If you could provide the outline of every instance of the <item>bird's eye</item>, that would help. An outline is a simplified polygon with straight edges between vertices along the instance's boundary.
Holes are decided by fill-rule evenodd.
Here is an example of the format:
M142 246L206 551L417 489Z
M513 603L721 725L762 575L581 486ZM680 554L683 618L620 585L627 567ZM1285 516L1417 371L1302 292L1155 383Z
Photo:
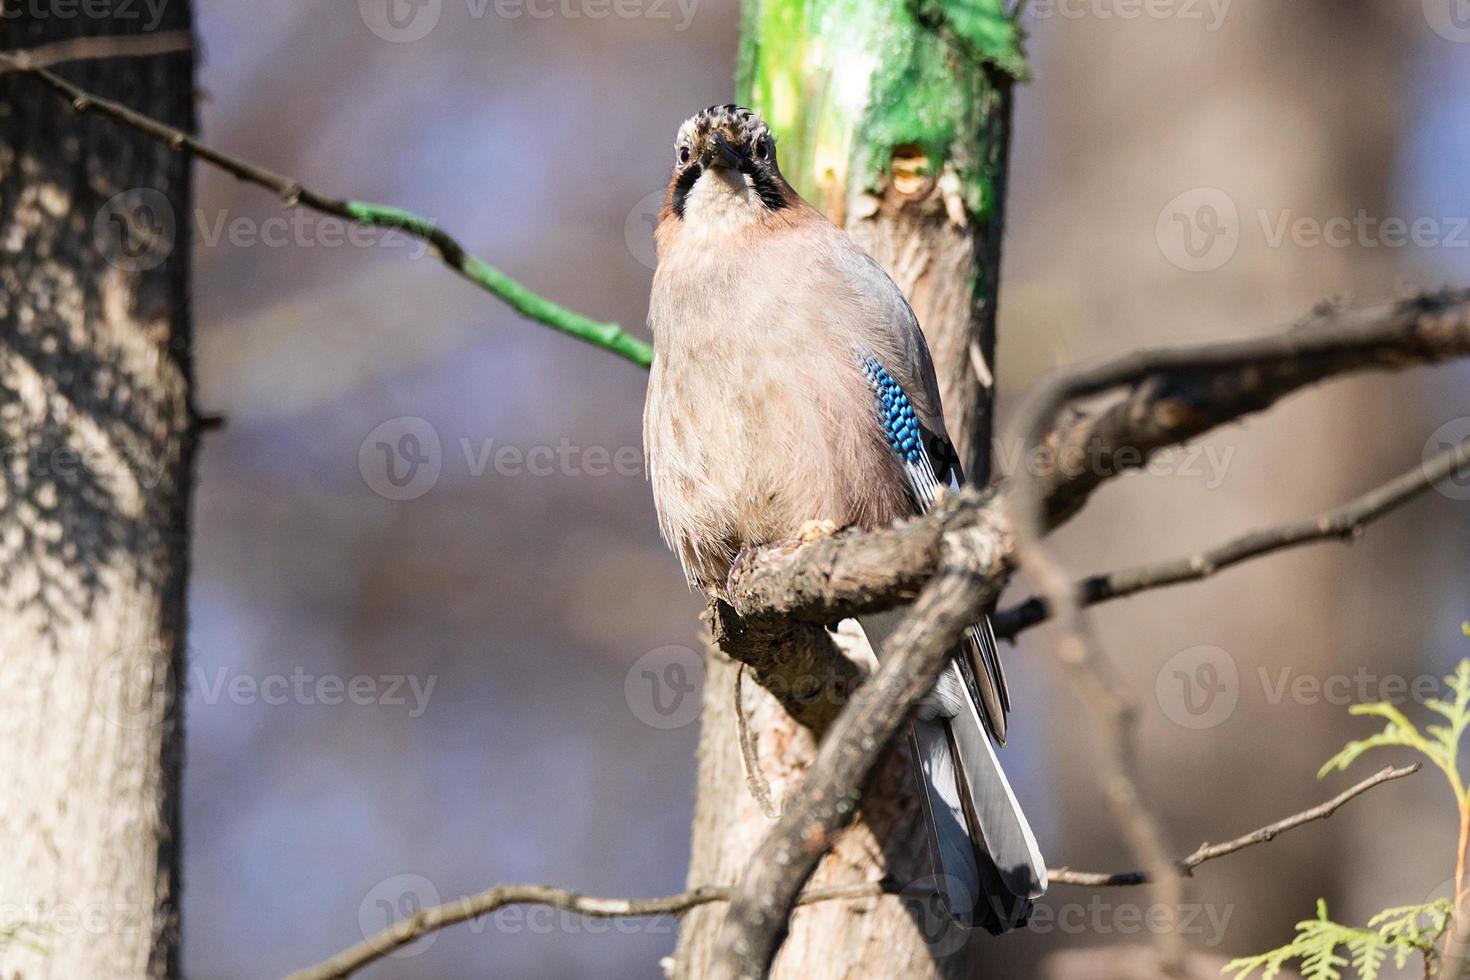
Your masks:
M686 164L690 162L691 158L691 149L687 146L681 146L678 151L678 159L681 164Z
M769 140L764 136L760 136L756 143L755 150L757 157L763 160L768 159L769 155Z

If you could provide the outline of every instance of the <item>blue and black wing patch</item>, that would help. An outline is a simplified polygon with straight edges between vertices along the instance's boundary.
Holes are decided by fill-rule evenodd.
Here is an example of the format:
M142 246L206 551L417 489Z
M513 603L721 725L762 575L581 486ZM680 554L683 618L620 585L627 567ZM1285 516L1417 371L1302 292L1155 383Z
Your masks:
M875 395L877 412L882 433L889 446L902 461L910 492L920 513L927 511L934 505L941 484L955 490L965 481L957 453L947 434L930 430L920 421L909 397L891 373L871 354L862 358L862 366ZM957 658L962 667L961 672L984 716L989 729L999 744L1005 742L1010 701L1005 676L990 623L987 618L968 628L965 645L969 658Z
M955 449L946 435L932 431L923 424L903 388L875 357L869 355L862 359L863 368L876 397L880 426L887 444L903 462L911 493L920 510L928 510L934 504L940 484L955 489L963 483L963 475Z

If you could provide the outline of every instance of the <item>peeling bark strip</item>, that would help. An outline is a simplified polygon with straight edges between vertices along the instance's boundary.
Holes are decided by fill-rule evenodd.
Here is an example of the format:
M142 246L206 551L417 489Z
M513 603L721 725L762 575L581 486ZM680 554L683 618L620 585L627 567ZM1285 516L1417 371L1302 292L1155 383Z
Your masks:
M0 75L0 497L0 837L0 974L7 978L162 977L178 975L178 787L181 745L180 701L192 433L188 304L190 173L187 160L141 134L59 110L53 94L19 72ZM177 127L193 129L193 60L189 52L152 57L86 60L60 69L81 84L129 102ZM62 45L52 51L89 51L86 35L136 34L139 20L33 16L17 9L5 21L6 46ZM179 1L163 8L157 34L190 30L189 5Z

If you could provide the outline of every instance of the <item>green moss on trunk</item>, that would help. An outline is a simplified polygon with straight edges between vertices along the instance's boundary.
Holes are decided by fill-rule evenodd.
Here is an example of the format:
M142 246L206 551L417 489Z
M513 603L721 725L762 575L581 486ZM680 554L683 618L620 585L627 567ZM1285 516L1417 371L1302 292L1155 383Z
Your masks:
M747 0L738 71L739 99L761 111L778 137L785 174L802 193L835 216L848 213L855 195L881 192L891 178L895 153L919 161L916 168L936 174L950 168L960 178L963 199L972 214L983 217L997 202L1003 162L987 151L1001 102L997 90L1025 73L1020 31L1001 0Z

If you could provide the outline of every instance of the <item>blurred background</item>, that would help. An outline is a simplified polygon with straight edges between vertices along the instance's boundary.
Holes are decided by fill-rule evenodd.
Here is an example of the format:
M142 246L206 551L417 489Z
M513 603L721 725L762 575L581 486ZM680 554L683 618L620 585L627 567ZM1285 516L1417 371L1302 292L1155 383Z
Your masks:
M413 910L506 882L546 882L605 895L663 895L683 888L698 734L692 713L649 711L634 665L699 649L698 601L660 542L639 456L643 371L518 318L404 241L282 211L270 196L200 168L196 295L200 407L229 421L206 441L199 475L191 617L184 863L185 971L200 979L272 976L319 960ZM998 362L1001 422L1033 378L1061 364L1147 345L1246 335L1285 325L1328 296L1367 302L1470 278L1470 12L1461 0L1034 0L1027 17L1035 79L1018 89ZM207 140L332 194L394 203L439 220L479 255L563 305L644 332L654 213L679 123L699 107L730 99L739 12L732 0L431 2L393 23L372 3L198 0ZM1180 855L1321 801L1356 779L1315 781L1317 766L1369 723L1348 718L1348 702L1382 697L1386 679L1445 674L1469 650L1470 488L1448 487L1382 522L1355 545L1300 551L1095 612L1107 648L1140 692L1147 788ZM1470 434L1470 370L1463 366L1342 382L1204 440L1202 451L1108 485L1058 540L1079 573L1178 555L1254 525L1333 507ZM1427 774L1376 792L1325 824L1202 869L1191 886L1197 945L1226 956L1278 946L1321 895L1343 921L1429 897L1452 873L1455 825L1448 790ZM1085 717L1052 659L1044 627L1007 652L1017 707L1007 763L1052 865L1118 871L1131 865L1099 800ZM446 931L366 973L378 977L650 978L675 941L671 919L605 923L520 911ZM1045 957L1062 949L1141 939L1125 908L1146 898L1113 892L1094 911L984 945L983 977L1046 976ZM1056 889L1050 902L1088 902L1090 893Z

